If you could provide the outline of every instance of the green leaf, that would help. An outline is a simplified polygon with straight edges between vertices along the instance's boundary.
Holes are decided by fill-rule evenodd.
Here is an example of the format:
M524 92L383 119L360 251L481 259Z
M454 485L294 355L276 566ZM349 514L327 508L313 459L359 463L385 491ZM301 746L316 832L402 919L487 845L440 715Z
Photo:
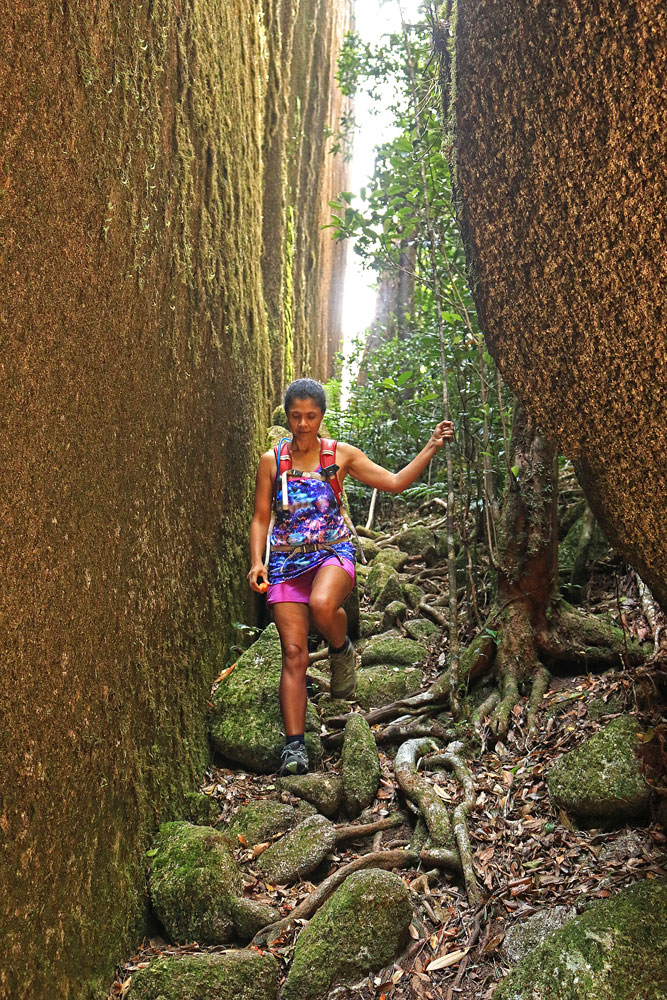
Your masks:
M149 857L153 857L158 854L158 848L155 848L145 851L145 855Z

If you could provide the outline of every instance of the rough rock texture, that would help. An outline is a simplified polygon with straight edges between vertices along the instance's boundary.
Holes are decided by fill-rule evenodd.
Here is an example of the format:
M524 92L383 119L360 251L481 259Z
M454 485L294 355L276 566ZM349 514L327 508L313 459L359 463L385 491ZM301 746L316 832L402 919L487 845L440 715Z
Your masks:
M424 595L423 589L414 583L404 583L402 586L403 599L411 609L416 609Z
M346 811L350 817L356 816L374 801L379 788L380 778L380 765L377 747L369 726L363 716L355 714L347 720L344 731L344 740L342 754L342 772L343 794Z
M279 637L275 624L271 623L252 646L239 658L234 669L217 687L212 697L213 707L210 718L210 733L213 746L226 757L261 773L272 773L277 771L284 742L284 734L278 696L281 667L281 650ZM306 715L306 742L311 766L317 766L322 756L319 720L313 707L309 702Z
M508 961L512 965L516 964L543 942L548 935L559 929L578 914L575 907L557 906L543 908L525 919L516 922L507 930L503 943L503 950Z
M409 637L427 646L436 642L440 637L443 629L429 620L420 618L405 622L404 627Z
M192 825L184 822L167 822L162 824L150 850L158 850L151 860L148 883L153 909L173 942L183 944L196 940L200 944L223 944L233 937L234 924L231 905L233 899L242 895L243 889L241 874L237 867L227 838L213 828Z
M265 841L275 834L285 832L297 824L298 820L294 807L289 804L269 799L261 799L252 801L240 807L237 813L233 816L224 832L236 843L239 834L243 836L249 846Z
M0 371L0 630L3 797L0 807L0 931L6 960L0 969L0 994L75 998L104 990L120 955L134 953L146 929L143 853L160 821L182 817L184 793L198 785L210 758L204 714L211 682L224 665L234 620L248 620L247 532L255 467L271 402L292 370L326 378L340 331L338 270L346 249L319 226L331 216L327 201L345 187L342 164L327 153L342 101L334 85L335 59L350 15L346 0L208 0L117 4L14 0L2 15L0 75L2 360ZM274 283L271 252L281 267Z
M231 900L230 911L233 919L235 934L243 941L250 941L261 928L279 920L281 916L280 912L270 905L262 901L249 898L239 897Z
M639 759L636 753L638 726L631 717L619 717L577 748L563 755L547 773L546 780L553 803L583 820L614 823L643 814L647 811L650 789L641 772Z
M573 1000L664 1000L667 993L667 882L663 880L645 880L609 899L597 902L589 909L550 936L527 956L494 993L495 1000Z
M338 811L343 799L343 788L341 778L336 774L315 773L311 774L290 776L278 780L277 786L305 800L311 804L322 814L328 817L334 816Z
M184 955L180 957L162 957L154 960L145 968L134 971L128 1000L276 1000L278 992L278 965L274 956L268 953L260 954L256 952L239 950L206 954Z
M209 826L213 826L220 815L221 810L218 801L212 796L197 792L187 792L184 797L184 818L193 823Z
M385 664L360 669L357 674L357 686L355 698L359 706L365 710L387 704L413 693L419 690L423 677L421 669Z
M417 526L406 529L396 539L396 544L400 550L410 555L423 555L429 547L434 544L434 535L433 531L425 526Z
M445 91L445 110L452 133L452 170L461 203L461 223L480 326L503 376L563 453L574 460L580 482L608 540L636 567L663 607L667 607L667 563L664 542L667 505L663 468L667 449L667 353L664 348L663 290L666 280L667 129L663 126L667 86L667 7L650 0L602 0L594 6L584 0L571 0L565 8L548 0L525 4L492 0L457 0L454 87ZM443 47L452 56L451 40Z
M385 606L381 623L383 630L388 630L399 623L404 621L408 610L406 604L399 600L394 600Z
M426 659L423 647L416 641L409 639L390 637L380 635L369 640L365 646L361 655L361 666L371 666L377 664L392 664L410 666L417 664Z
M297 939L293 962L283 989L282 1000L321 1000L335 984L352 985L369 972L378 970L393 961L407 943L412 910L407 889L401 879L393 873L372 869L352 874L313 917Z
M334 827L325 817L318 814L307 819L266 850L260 857L257 863L257 868L263 878L282 885L292 883L303 878L317 867L334 846L336 839Z

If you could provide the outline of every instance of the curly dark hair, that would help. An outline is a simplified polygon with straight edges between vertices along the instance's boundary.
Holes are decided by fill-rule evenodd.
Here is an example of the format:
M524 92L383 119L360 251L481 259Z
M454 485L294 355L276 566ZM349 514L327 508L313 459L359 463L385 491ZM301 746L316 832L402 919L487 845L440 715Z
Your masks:
M289 414L289 409L295 399L301 399L312 398L315 403L319 406L323 414L326 410L326 398L324 390L322 386L318 381L308 378L302 378L294 381L289 385L286 391L284 401L285 412Z

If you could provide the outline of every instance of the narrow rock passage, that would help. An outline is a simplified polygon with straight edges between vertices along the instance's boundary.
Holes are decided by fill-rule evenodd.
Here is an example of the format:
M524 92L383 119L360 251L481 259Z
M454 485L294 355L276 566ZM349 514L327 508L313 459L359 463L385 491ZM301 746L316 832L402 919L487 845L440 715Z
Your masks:
M630 708L628 676L620 672L555 679L539 706L537 735L527 735L528 699L518 702L506 741L496 741L481 712L476 722L453 723L441 683L447 655L444 629L436 620L448 597L433 576L446 559L438 518L426 515L423 523L395 534L362 539L370 565L357 567L361 598L358 703L331 700L326 659L314 653L310 669L307 735L313 773L283 780L275 777L282 737L277 691L281 646L272 624L213 685L209 725L217 762L201 792L192 794L188 821L163 824L147 857L149 895L156 918L155 934L120 972L108 995L153 1000L223 997L325 999L333 989L356 986L355 997L490 997L499 971L517 960L515 951L504 951L504 935L534 916L568 904L570 919L592 900L603 900L642 879L661 907L664 903L664 833L649 818L649 787L626 733L650 734L648 719ZM609 728L612 751L606 756L621 785L602 805L610 822L584 829L589 787L584 764L590 739L592 767L600 771L599 740ZM493 650L478 641L462 666L469 678L469 713L489 702ZM630 815L637 824L633 839L616 828ZM567 783L570 755L579 781ZM614 737L617 716L626 742Z

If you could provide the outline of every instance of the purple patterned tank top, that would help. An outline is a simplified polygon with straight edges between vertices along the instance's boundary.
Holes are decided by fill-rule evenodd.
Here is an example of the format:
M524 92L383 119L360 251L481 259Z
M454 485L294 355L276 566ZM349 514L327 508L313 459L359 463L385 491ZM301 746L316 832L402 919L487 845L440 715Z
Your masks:
M340 557L355 561L355 549L332 488L327 482L318 479L287 476L289 510L285 511L279 506L271 536L271 550L269 564L268 583L273 584L284 582L318 566L333 554L331 548L299 553L273 551L273 545L324 544L333 547ZM281 485L276 472L275 488L280 491ZM317 472L321 472L321 465L318 465Z

